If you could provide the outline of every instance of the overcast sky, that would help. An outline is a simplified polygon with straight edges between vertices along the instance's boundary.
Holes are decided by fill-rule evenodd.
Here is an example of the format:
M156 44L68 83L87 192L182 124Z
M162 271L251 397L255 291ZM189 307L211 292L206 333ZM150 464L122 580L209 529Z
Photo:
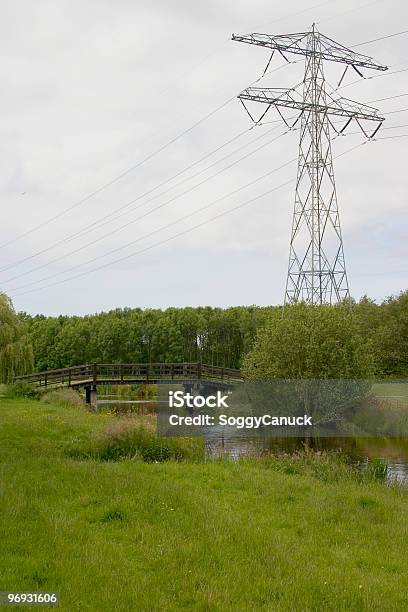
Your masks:
M249 130L252 123L237 100L231 99L262 74L268 55L263 49L230 41L231 33L267 32L275 34L308 30L314 20L322 33L348 46L408 29L408 10L403 0L318 1L222 0L201 2L152 0L148 2L121 0L3 0L0 13L1 83L0 195L1 199L0 250L0 290L8 292L18 310L48 314L83 314L118 307L219 306L282 303L285 287L294 190L292 182L242 208L192 230L187 230L296 177L295 161L241 191L236 190L297 157L299 131L283 135L284 125L272 123ZM367 294L378 300L407 288L407 138L379 139L341 155L365 140L355 133L334 140L335 172L350 290L355 299ZM408 70L348 85L358 78L356 73L347 75L342 95L364 102L408 93ZM361 46L356 49L391 67L389 72L408 68L406 49L408 34ZM408 107L408 96L374 103L387 118L381 137L408 135L408 111L391 113ZM288 87L302 81L303 63L299 61L269 74L261 83L267 87ZM327 66L327 79L334 87L343 69L338 65ZM124 177L79 204L83 199L134 166ZM179 219L212 202L213 206L183 221ZM158 153L154 153L199 121L198 125ZM131 202L119 218L103 218ZM185 172L187 167L223 145L218 151ZM279 68L285 61L275 58L269 69ZM143 250L138 255L113 263L120 258ZM268 121L276 120L279 115L269 112ZM203 121L204 117L224 104L222 108ZM91 269L110 264L94 273Z

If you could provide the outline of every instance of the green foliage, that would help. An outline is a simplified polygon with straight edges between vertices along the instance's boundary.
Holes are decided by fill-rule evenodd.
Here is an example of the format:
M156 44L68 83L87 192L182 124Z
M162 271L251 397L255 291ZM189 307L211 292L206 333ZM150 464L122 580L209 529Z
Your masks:
M265 327L259 331L254 346L244 360L244 374L251 379L263 379L278 378L287 379L356 378L366 378L373 374L373 362L370 342L363 337L353 306L348 303L336 306L308 306L302 303L285 307L285 311L273 311Z
M239 367L242 355L248 351L253 341L257 328L262 324L269 309L252 306L225 309L205 307L199 308L170 308L164 311L151 309L118 309L108 312L81 317L45 317L41 315L31 317L23 312L20 316L28 327L35 354L35 367L37 371L85 363L104 362L113 363L180 362L193 362L201 360L206 363L228 367Z
M6 386L5 397L10 398L34 398L38 397L35 387L33 385L23 381L17 381L16 383Z
M408 376L408 291L402 293L396 298L389 298L379 307L380 315L372 326L370 332L376 346L377 368L380 374L387 376L391 375L395 377L404 377Z
M19 319L15 312L11 300L4 293L0 293L0 383L11 383L15 375L24 374L31 370L33 366L33 353L31 343L26 333L25 325Z

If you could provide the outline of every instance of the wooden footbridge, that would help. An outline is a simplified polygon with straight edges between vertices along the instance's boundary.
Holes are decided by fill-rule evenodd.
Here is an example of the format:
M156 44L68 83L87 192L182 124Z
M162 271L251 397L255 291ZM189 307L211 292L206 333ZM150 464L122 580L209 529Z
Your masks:
M49 387L54 388L64 386L76 389L85 388L86 400L90 404L96 402L97 385L163 384L177 381L186 383L203 380L220 385L225 385L243 380L240 370L204 364L195 362L196 363L155 363L133 364L122 363L108 364L87 364L65 368L43 371L15 377L14 382L23 381L41 387Z

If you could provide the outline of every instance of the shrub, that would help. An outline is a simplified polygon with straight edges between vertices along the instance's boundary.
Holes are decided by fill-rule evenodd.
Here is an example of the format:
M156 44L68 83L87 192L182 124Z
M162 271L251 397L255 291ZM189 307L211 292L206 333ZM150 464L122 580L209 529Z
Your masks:
M5 397L10 398L37 398L38 394L35 386L27 382L19 381L15 383L6 387Z
M303 303L286 306L284 312L273 311L265 327L259 330L254 346L245 358L243 370L247 378L257 380L266 380L275 378L286 379L304 379L351 378L362 379L369 378L373 372L372 345L361 334L359 323L352 304L347 303L334 306L325 305L319 306L309 306Z

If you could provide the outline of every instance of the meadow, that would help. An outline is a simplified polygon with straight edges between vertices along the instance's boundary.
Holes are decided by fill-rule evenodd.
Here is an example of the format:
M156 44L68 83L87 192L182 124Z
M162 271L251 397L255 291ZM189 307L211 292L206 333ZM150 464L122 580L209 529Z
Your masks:
M106 413L91 413L81 405L74 406L27 399L1 399L0 406L1 553L0 558L0 590L52 591L60 593L60 610L125 611L229 611L392 611L408 609L408 490L379 481L372 470L358 473L343 460L326 454L274 457L236 461L204 459L201 445L158 446L171 449L161 454L153 443L152 417L147 415L146 436L139 433L124 453L109 452L118 447L118 440L130 440L123 418ZM142 452L132 452L132 443Z

